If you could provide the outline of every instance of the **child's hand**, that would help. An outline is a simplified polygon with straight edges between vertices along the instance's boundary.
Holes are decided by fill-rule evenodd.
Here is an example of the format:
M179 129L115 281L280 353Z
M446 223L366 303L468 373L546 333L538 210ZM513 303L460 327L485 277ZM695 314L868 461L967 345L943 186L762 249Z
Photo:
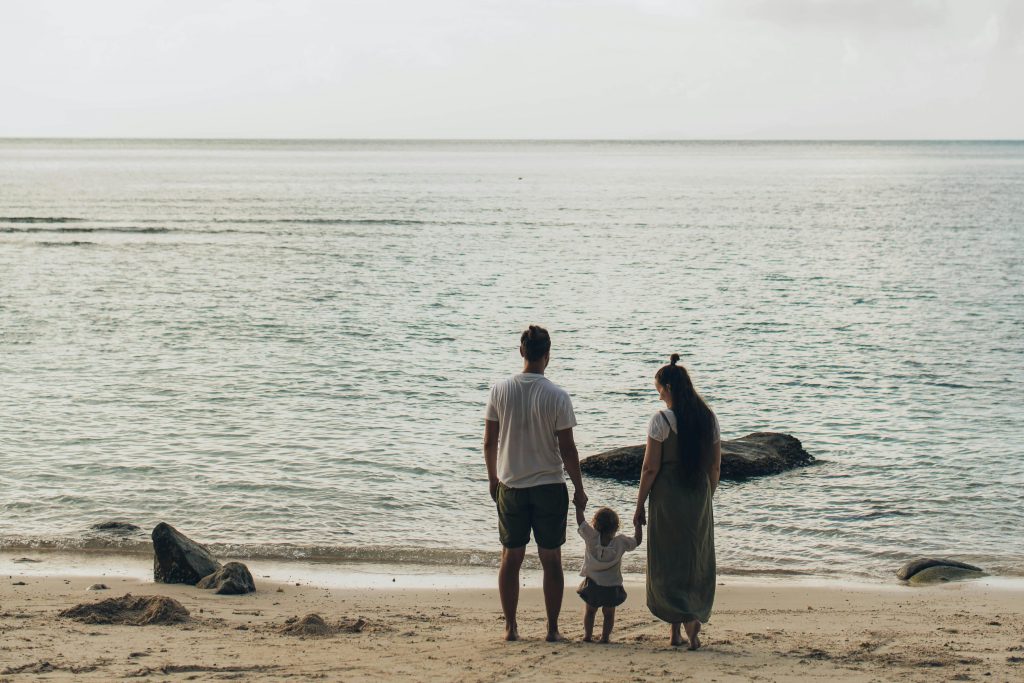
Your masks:
M577 524L578 526L583 524L585 520L584 510L585 506L577 504L574 505Z

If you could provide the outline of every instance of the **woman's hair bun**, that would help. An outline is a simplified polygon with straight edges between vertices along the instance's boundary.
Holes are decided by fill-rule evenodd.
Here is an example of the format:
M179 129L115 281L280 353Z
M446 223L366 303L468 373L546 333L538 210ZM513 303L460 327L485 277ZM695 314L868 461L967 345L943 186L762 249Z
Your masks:
M672 353L670 357L670 364L674 366L680 359L680 355L676 353Z

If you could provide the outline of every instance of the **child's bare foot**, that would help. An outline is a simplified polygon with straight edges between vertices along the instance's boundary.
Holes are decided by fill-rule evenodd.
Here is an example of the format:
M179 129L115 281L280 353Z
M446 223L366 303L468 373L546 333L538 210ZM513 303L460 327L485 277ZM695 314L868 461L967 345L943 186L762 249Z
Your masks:
M690 642L688 650L697 650L702 646L698 636L701 629L701 624L699 620L696 620L683 624Z

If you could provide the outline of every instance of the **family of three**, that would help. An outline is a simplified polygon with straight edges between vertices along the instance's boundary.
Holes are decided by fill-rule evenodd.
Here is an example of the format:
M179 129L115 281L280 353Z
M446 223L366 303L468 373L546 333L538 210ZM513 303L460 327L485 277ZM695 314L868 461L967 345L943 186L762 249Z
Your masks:
M506 640L518 640L517 613L521 567L532 532L542 567L548 641L564 640L558 629L564 586L561 547L566 541L569 498L565 475L571 480L578 532L585 542L581 584L577 592L585 603L584 640L591 642L597 609L603 610L601 643L609 641L616 607L626 600L620 568L623 554L635 549L642 540L642 526L648 525L646 587L647 606L655 616L671 625L671 645L689 644L690 649L700 648L699 632L710 616L716 584L712 497L719 480L721 456L718 420L697 392L676 354L656 372L654 386L667 409L656 412L648 424L646 447L631 536L618 534L619 521L615 511L602 506L588 523L584 513L588 503L573 435L576 422L569 394L543 375L550 359L551 339L546 329L531 325L519 339L524 371L493 385L485 411L484 453L491 496L496 505L502 553L499 575L499 594L504 615Z

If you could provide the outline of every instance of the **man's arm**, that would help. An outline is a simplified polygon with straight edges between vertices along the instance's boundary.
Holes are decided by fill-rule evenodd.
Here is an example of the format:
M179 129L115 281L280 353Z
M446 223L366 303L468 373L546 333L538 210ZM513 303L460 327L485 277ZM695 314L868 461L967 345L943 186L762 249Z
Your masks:
M584 489L580 469L578 452L573 438L572 427L556 432L561 459L574 487L573 503L580 511L585 510L588 499Z
M485 424L484 441L483 448L489 483L489 491L493 500L497 502L498 479L496 470L497 462L497 455L499 428L499 422L494 420L486 420Z

